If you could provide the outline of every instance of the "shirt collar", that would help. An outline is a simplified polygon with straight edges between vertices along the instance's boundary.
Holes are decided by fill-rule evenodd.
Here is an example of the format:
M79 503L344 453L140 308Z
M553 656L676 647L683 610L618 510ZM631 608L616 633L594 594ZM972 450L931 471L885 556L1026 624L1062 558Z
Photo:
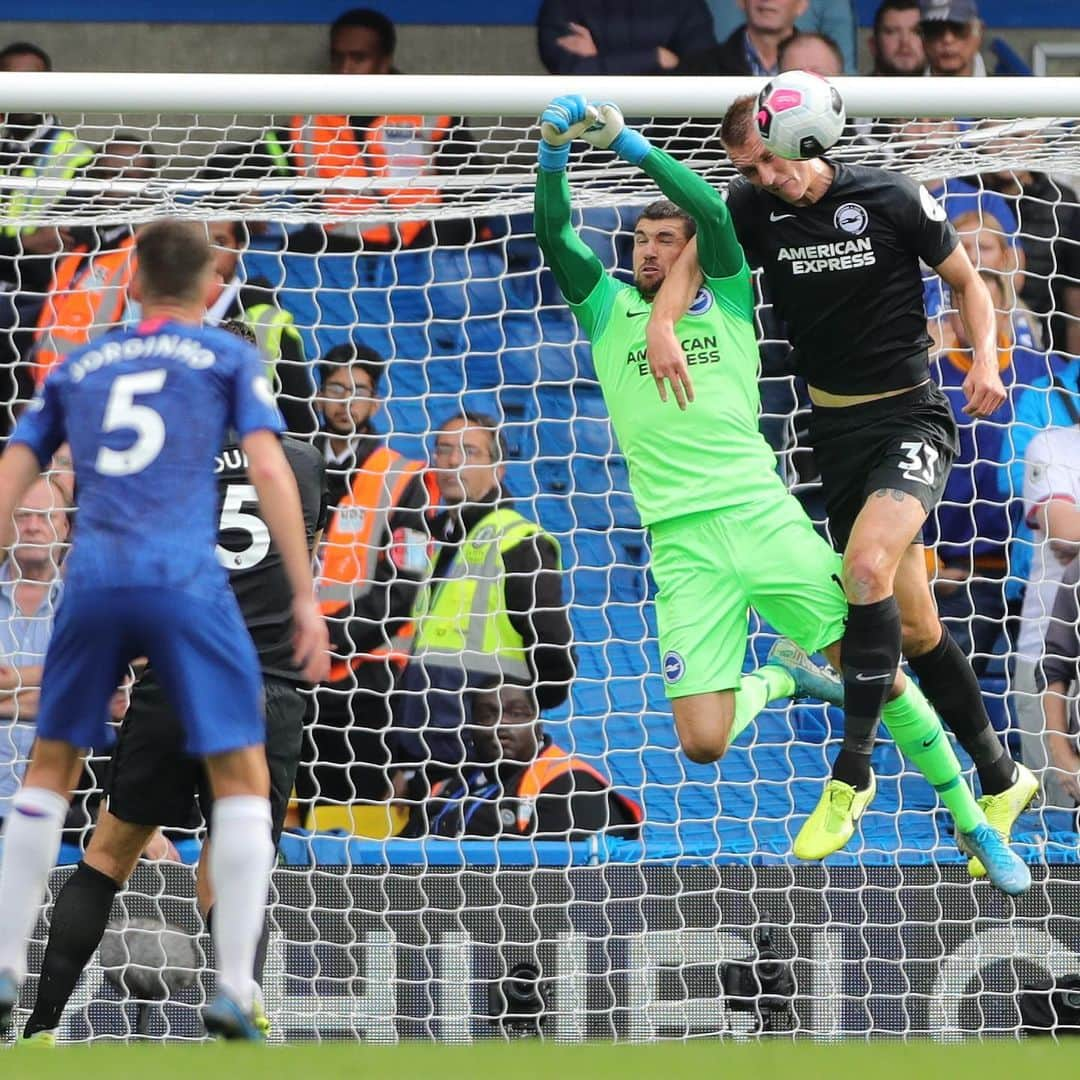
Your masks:
M756 48L753 44L745 28L743 34L743 44L744 56L751 70L751 74L758 76L775 76L778 72L778 63L770 67L765 64Z
M13 560L9 557L4 562L0 570L0 594L10 607L12 614L19 614L15 599L14 591L20 580L12 577ZM47 602L53 605L63 588L63 577L58 573L49 584Z

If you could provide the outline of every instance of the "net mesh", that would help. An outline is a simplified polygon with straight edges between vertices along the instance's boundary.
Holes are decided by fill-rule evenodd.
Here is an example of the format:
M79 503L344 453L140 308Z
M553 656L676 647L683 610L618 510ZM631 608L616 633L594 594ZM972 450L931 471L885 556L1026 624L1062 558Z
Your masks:
M26 146L4 143L0 189L0 350L8 428L66 334L88 338L138 316L111 259L139 223L170 215L233 223L240 278L270 290L301 350L277 358L305 376L282 387L282 405L304 435L319 418L316 361L340 343L365 344L389 361L385 403L374 424L406 458L427 462L442 421L463 407L495 416L507 440L505 484L518 509L558 540L578 668L568 701L544 715L546 731L644 806L641 843L595 835L546 843L409 842L287 831L278 875L265 992L276 1038L473 1038L537 1034L562 1040L612 1037L635 1040L795 1031L809 1035L1019 1033L1024 1023L1021 986L1035 970L1062 976L1080 968L1076 874L1057 868L1013 918L967 881L932 790L882 741L874 755L879 791L841 868L790 866L791 839L818 796L842 728L840 713L810 704L767 710L717 767L693 765L678 752L659 668L648 552L584 340L541 260L530 224L537 128L516 118L371 121L361 130L256 117L64 115L71 142L42 170ZM1080 207L1068 180L1079 168L1073 119L1025 118L1006 121L872 120L850 124L835 157L908 171L944 200L978 265L1000 284L1002 348L1015 356L1009 423L1055 376L1075 409L1080 331ZM1035 682L1005 627L1030 573L1059 574L1042 538L1022 524L1017 450L985 459L977 436L931 526L939 601L952 631L976 662L994 726L1036 769L1046 764ZM201 1038L195 1009L208 991L207 961L146 950L146 922L198 934L190 871L165 865L140 869L114 922L133 927L82 983L61 1035L75 1041L110 1035ZM639 171L592 152L575 154L570 171L577 226L608 269L628 270L635 211L657 193ZM805 397L787 369L788 347L758 283L764 433L812 518L823 518L813 459L804 447ZM719 186L734 174L718 143L716 119L648 122L650 136ZM1046 810L1021 821L1021 849L1052 862L1075 860L1077 839L1067 791L1056 787ZM34 693L7 689L0 731L0 797L10 798L33 739ZM3 662L30 682L48 639L51 597L29 616L13 592ZM361 763L384 776L391 720L334 760L312 761L336 792L313 791L322 808L345 809L337 790ZM951 299L927 270L926 294L939 378L958 392ZM85 773L66 836L69 861L89 836L107 754L97 753ZM386 832L384 804L356 792L363 813L312 820ZM163 995L117 973L142 966L187 970ZM351 726L370 725L371 702L363 690L337 691ZM747 666L759 665L775 636L752 616ZM189 860L202 833L196 823L169 834ZM329 724L324 697L309 711L309 732ZM1063 425L1068 405L1049 406L1041 426ZM65 533L57 526L48 559L60 564ZM59 302L88 292L90 307ZM349 137L368 148L354 163ZM21 578L18 547L7 572Z

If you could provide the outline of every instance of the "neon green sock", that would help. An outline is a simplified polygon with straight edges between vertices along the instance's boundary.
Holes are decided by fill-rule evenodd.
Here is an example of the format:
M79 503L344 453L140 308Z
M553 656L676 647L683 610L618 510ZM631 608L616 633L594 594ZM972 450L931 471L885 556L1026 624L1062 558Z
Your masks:
M735 713L730 739L731 743L735 740L766 706L769 701L793 697L795 690L794 678L785 670L777 666L767 664L759 668L755 672L741 676L739 688L735 698Z
M936 790L953 817L960 832L969 832L986 819L963 777L959 762L939 718L917 686L909 679L904 693L884 707L882 719L902 753L910 760Z

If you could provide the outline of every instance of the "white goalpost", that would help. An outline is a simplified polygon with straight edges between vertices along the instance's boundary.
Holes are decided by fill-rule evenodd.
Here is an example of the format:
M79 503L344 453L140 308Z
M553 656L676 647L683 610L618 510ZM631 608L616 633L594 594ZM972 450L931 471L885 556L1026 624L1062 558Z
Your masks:
M631 503L626 466L609 426L586 342L542 262L531 223L538 116L551 97L570 92L617 103L632 123L720 188L735 175L719 143L720 117L736 97L759 90L763 79L492 76L284 76L105 73L0 74L0 101L8 113L52 118L86 153L82 165L38 170L0 158L0 409L9 424L31 394L50 294L73 288L58 267L74 251L90 266L138 225L166 216L241 224L240 279L266 287L298 340L308 391L284 390L284 403L317 418L318 361L337 344L365 344L389 362L377 430L407 458L427 462L439 424L462 408L495 416L507 440L505 485L517 508L558 540L578 666L568 702L542 718L554 741L594 765L645 808L643 837L430 839L287 830L275 876L265 994L274 1040L465 1041L528 1036L560 1041L789 1038L1022 1036L1025 983L1080 973L1080 848L1075 813L1052 799L1018 825L1018 849L1033 865L1037 885L1015 903L970 879L932 791L884 740L874 753L880 795L846 851L823 865L796 865L790 843L819 793L843 727L840 712L809 703L766 711L717 766L695 766L678 752L660 672L647 540ZM1010 402L1080 399L1080 210L1080 80L1066 79L839 78L849 123L833 157L909 172L945 204L982 269L1001 282L1002 363L1041 358L1047 379L1014 382ZM972 427L965 494L945 494L951 518L934 519L940 598L975 660L994 727L1039 770L1047 767L1034 692L1016 681L1015 646L1005 623L1029 577L1035 536L1017 512L1023 451L986 460ZM110 948L95 956L63 1023L62 1042L127 1037L198 1040L209 975L190 865L146 863L116 903ZM607 269L628 270L634 213L658 194L648 176L608 155L575 143L568 172L578 227ZM820 520L816 473L803 441L804 399L789 370L783 329L758 288L763 429L787 482ZM326 116L374 129L378 117L426 117L365 172L298 167L276 132L315 131ZM33 712L17 700L0 717L0 814L24 763ZM936 375L949 360L950 299L924 267ZM92 156L119 141L154 155L152 169L95 171ZM138 317L123 297L116 308L95 307L88 334ZM774 632L752 616L747 669L763 661ZM986 587L1001 594L995 634L977 633ZM63 853L70 865L91 829L92 811L77 818ZM145 948L154 926L175 946L175 931L202 942L198 949ZM55 229L66 250L43 252L28 240L32 231ZM30 1001L49 920L46 905L31 955ZM157 982L133 975L152 956L172 974ZM202 834L170 834L190 862ZM979 533L996 511L1007 535ZM1035 196L1025 194L1029 173L1047 180ZM324 762L346 773L354 761Z

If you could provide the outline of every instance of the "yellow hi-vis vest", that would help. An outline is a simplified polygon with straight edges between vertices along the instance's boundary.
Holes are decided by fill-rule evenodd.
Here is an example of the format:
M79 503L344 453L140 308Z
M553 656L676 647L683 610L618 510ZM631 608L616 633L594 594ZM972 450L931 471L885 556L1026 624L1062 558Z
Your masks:
M88 145L79 141L71 131L61 128L56 130L48 145L36 162L21 169L18 175L20 179L35 182L35 187L22 188L0 195L0 209L10 222L3 230L4 235L14 238L20 231L19 219L31 218L41 214L51 205L63 197L67 187L77 172L93 160L94 152ZM37 187L37 182L43 182L41 187Z
M291 313L267 303L253 305L243 310L240 317L255 335L258 347L267 361L267 376L274 388L280 390L276 377L276 366L281 357L282 338L287 333L299 339Z
M480 520L466 536L449 567L446 579L422 589L415 606L416 634L413 647L413 657L434 666L463 668L467 672L505 676L525 680L533 678L523 640L509 619L505 592L506 570L502 554L531 536L543 535L559 549L557 542L533 522L511 509L495 509Z

